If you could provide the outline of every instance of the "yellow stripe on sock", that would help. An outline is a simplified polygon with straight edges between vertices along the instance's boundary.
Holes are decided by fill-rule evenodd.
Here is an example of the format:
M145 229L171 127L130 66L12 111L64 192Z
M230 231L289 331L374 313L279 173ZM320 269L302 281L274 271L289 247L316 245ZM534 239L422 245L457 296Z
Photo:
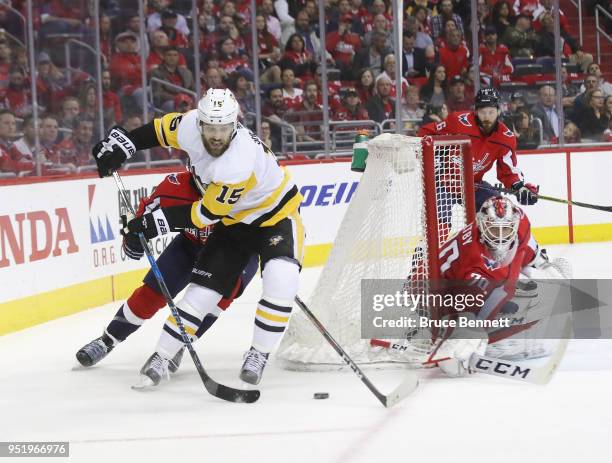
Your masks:
M256 314L268 320L282 323L286 323L289 321L289 317L275 315L265 312L259 308L258 308L256 312Z
M196 330L187 326L183 323L185 330L189 335L194 336L196 335ZM176 321L172 315L170 315L167 320L167 322L169 322L178 328Z

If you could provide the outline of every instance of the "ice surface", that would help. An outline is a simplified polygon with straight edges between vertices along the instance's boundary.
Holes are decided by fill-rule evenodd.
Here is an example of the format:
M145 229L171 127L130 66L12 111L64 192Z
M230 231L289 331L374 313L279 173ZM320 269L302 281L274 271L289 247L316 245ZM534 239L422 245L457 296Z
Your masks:
M549 385L542 387L481 375L458 379L445 378L435 371L421 372L422 380L418 390L393 409L384 409L351 372L305 373L284 371L271 363L261 384L262 398L254 405L224 403L206 393L188 356L174 378L153 392L131 391L141 365L154 349L166 312L159 314L97 366L90 369L73 371L76 349L99 334L119 305L114 303L0 337L0 441L70 440L73 462L170 462L184 460L207 462L372 462L391 461L417 463L422 462L610 462L612 457L612 341L572 341L560 369ZM250 346L254 308L260 294L259 277L196 347L208 371L219 381L240 387L238 376L243 352ZM574 278L612 278L612 245L599 243L549 247L550 257L565 257L574 263ZM403 371L369 371L372 381L387 392L401 382ZM319 269L306 269L303 273L301 294L306 300L315 283ZM330 392L328 400L313 400L313 392Z

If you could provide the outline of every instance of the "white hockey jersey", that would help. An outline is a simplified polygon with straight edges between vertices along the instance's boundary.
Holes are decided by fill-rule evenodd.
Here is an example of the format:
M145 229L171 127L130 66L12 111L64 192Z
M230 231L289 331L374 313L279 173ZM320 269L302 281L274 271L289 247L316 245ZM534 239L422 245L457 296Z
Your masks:
M284 218L296 213L302 198L288 171L279 165L272 151L261 142L258 137L246 128L239 127L227 150L219 157L210 156L204 146L197 124L197 110L192 110L184 114L170 113L154 120L158 140L163 147L172 147L186 151L196 175L207 188L203 198L192 206L191 219L199 228L221 220L226 226L240 222L264 227L274 225Z

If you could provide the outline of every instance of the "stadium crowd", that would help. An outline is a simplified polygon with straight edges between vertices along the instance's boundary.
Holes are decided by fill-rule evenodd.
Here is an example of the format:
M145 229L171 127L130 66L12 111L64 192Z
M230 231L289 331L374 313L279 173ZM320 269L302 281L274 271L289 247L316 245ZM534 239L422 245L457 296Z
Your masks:
M241 105L243 122L253 128L255 117L254 75L258 73L261 84L263 122L260 135L279 155L287 154L286 132L293 133L304 152L321 153L321 122L323 118L321 62L326 59L330 115L332 121L374 121L382 130L394 128L396 87L402 85L401 115L406 133L412 134L422 123L443 120L449 112L472 109L476 70L470 53L471 33L469 2L465 0L408 0L404 2L402 48L398 53L393 47L391 2L384 0L326 0L325 51L321 46L318 4L315 0L257 0L256 22L258 65L252 66L251 0L196 0L199 43L193 44L192 0L145 0L146 24L141 25L137 0L100 0L100 44L95 40L92 0L34 0L35 63L29 63L25 28L26 0L1 0L0 5L0 175L32 175L35 171L35 126L32 111L31 79L35 79L42 174L69 173L92 164L90 151L100 132L118 123L129 130L142 124L145 108L149 118L164 112L185 111L195 106L197 80L203 93L207 88L231 88ZM498 87L505 97L502 118L516 135L520 149L558 142L559 120L554 81L554 42L552 0L477 0L480 82ZM559 12L563 47L562 93L565 143L611 140L612 84L606 81L592 55L582 50L563 10ZM102 102L98 102L95 55L76 42L100 50L102 65ZM151 160L182 159L182 153L159 148L151 153ZM348 141L359 128L373 128L372 122L337 126ZM402 59L403 76L395 76L396 59ZM200 56L200 73L194 68L195 49ZM609 9L607 0L594 0L587 8L599 3ZM143 71L149 84L143 88ZM140 41L143 26L145 41Z

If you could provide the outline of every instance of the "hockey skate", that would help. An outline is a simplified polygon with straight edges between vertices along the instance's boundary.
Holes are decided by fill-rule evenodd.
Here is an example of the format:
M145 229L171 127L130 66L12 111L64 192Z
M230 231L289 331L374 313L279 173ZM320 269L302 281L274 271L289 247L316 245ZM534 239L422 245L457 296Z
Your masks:
M529 280L525 279L526 280L517 280L515 290L515 296L520 297L536 297L538 293L538 287L537 282L533 280Z
M245 382L251 384L256 385L260 382L269 354L261 352L252 347L249 351L245 353L243 366L240 375L240 379Z
M107 356L110 351L114 348L114 342L105 332L103 335L95 339L84 346L76 353L76 358L81 365L85 367L89 367L94 365Z
M137 385L132 386L133 389L142 390L158 385L162 379L169 379L170 372L169 367L170 360L162 356L155 351L148 359L140 370L140 379Z
M178 369L180 365L184 351L184 347L182 347L172 359L167 359L156 352L151 355L140 371L140 379L139 384L133 386L133 389L141 390L156 386L164 379L168 380L171 373L175 373Z

